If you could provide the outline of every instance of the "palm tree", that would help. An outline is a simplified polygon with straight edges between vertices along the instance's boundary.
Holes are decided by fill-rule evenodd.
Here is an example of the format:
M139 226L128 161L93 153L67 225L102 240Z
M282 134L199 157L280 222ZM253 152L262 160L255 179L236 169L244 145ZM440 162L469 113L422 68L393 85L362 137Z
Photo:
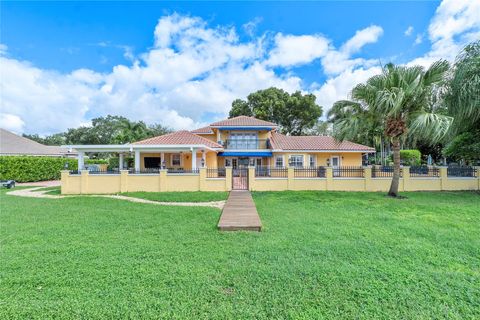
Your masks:
M327 116L328 117L328 121L334 124L333 131L336 138L340 140L349 139L353 140L359 143L370 145L383 149L384 143L384 137L382 124L379 118L376 114L369 112L365 105L360 104L362 103L346 100L341 100L334 103Z
M457 57L454 65L451 71L445 96L445 105L450 115L454 117L446 147L443 151L444 154L458 161L467 162L474 162L480 160L480 77L480 39L466 46Z
M452 129L452 133L457 133L463 130L468 130L473 127L477 127L480 120L480 39L467 45L457 57L454 65L445 99L446 105L450 113L454 118Z
M343 118L335 122L335 134L340 139L348 138L366 129L368 121L377 123L383 131L383 135L391 141L393 151L394 169L392 182L388 195L396 197L398 193L398 189L400 174L400 141L410 134L424 137L433 142L438 141L444 137L449 128L452 118L436 112L438 106L435 97L436 92L443 82L446 71L450 68L447 61L441 60L434 63L426 70L420 66L396 66L390 63L384 67L381 74L371 77L366 83L357 85L351 92L352 100L349 107L356 112L350 113L355 116L351 119ZM345 101L341 104L348 105Z

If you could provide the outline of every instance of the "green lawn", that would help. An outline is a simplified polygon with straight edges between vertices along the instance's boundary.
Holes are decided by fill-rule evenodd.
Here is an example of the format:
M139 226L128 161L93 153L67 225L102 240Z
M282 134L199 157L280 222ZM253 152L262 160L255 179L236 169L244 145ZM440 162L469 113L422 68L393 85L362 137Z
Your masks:
M99 319L135 318L196 319L393 319L480 319L480 195L473 193L407 193L408 199L399 200L372 193L297 192L255 193L254 197L264 225L262 233L235 232L222 234L215 229L221 211L213 208L195 207L166 207L93 197L68 197L64 199L37 199L6 196L2 189L0 219L0 319L94 318Z
M55 186L51 187L45 187L38 190L41 191L48 191L44 193L46 194L49 195L61 195L61 187L59 186Z
M120 194L126 196L145 199L154 201L165 202L202 202L217 201L226 200L228 196L228 192L128 192Z

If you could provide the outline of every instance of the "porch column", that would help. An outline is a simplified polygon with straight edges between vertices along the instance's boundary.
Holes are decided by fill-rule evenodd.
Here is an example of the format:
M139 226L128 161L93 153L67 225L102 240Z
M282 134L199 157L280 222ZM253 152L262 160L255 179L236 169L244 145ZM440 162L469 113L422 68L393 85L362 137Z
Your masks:
M134 165L135 171L140 171L140 151L136 150L138 151L135 151L135 161Z
M160 163L161 170L162 169L164 169L164 164L165 156L164 152L161 152Z
M123 167L124 157L123 153L119 153L119 170L123 170Z
M83 170L84 168L84 152L82 151L78 151L78 170Z
M190 149L192 150L192 158L191 156L192 160L192 170L196 169L196 149L194 148Z

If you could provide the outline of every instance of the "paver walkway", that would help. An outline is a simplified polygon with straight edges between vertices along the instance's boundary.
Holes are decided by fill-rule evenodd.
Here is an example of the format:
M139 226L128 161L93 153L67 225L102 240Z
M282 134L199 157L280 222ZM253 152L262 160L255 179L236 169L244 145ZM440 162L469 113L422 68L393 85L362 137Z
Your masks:
M230 194L224 207L218 225L219 230L224 231L235 231L240 230L257 231L261 231L262 224L250 192L246 191L235 190L230 192Z

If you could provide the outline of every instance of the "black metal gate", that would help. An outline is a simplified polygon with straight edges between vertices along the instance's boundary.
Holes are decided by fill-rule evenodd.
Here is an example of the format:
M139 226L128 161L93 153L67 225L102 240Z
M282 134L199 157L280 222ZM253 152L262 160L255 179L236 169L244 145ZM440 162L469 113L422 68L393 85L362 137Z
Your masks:
M240 166L238 167L233 169L232 176L232 189L237 190L248 190L248 168L246 167Z

